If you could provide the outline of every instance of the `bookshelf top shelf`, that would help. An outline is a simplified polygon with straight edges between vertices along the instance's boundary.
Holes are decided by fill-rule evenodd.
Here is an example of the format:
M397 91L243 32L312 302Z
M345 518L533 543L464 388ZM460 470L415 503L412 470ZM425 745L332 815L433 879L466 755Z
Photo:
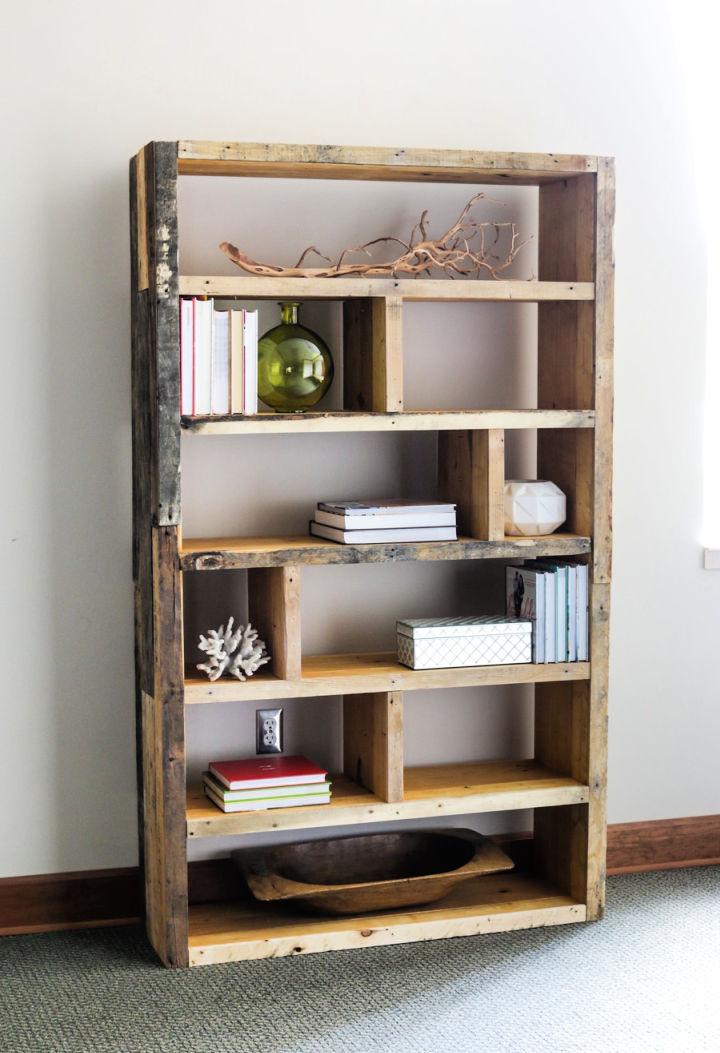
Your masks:
M442 279L257 277L239 274L230 276L184 275L179 276L179 293L185 296L212 296L220 298L264 299L331 300L391 296L400 298L405 302L535 302L592 301L595 295L594 282L574 282L523 280Z
M191 140L180 140L177 145L177 173L181 175L262 177L493 184L538 185L597 171L600 159L593 155L569 155L545 153L497 152L472 150L291 144L219 142Z

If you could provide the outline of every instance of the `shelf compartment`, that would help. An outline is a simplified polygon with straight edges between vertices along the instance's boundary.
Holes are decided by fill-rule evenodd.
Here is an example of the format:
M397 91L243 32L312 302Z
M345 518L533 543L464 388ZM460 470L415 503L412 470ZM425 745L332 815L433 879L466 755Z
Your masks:
M238 415L181 417L181 426L186 433L211 435L313 433L344 433L390 431L439 431L501 429L509 430L526 429L592 429L595 423L594 410L544 409L495 410L488 409L449 411L413 410L393 413L348 411L318 412L306 412L299 414L284 414L264 412L249 416Z
M393 911L349 917L312 917L281 907L247 901L222 902L191 906L189 914L189 950L190 966L311 953L329 950L376 946L586 921L586 907L547 882L521 873L510 872L498 875L486 875L465 883L437 903L403 912Z
M594 282L577 282L517 280L352 278L308 278L198 275L179 277L179 294L185 296L213 296L219 298L240 298L248 300L277 299L338 301L359 298L399 297L405 302L538 302L593 301L595 293Z
M565 556L587 554L591 548L590 538L569 534L554 534L533 538L506 537L503 541L486 541L463 537L453 542L407 543L344 545L310 536L213 538L183 539L180 551L180 563L182 571L189 571L296 566L302 564L321 565L422 561L454 561L484 559L527 559L548 556Z
M589 795L588 787L533 760L521 761L502 760L477 763L440 765L406 768L404 774L404 799L390 804L343 775L334 775L331 804L231 813L223 813L205 797L201 786L189 787L187 799L187 833L191 838L335 827L340 826L533 808L545 808L588 803Z
M281 680L262 669L246 682L228 678L213 682L197 676L185 676L185 702L189 704L220 702L234 702L395 691L534 683L590 679L590 664L581 662L561 664L524 664L420 670L413 670L399 664L395 652L377 653L320 655L303 657L302 676L297 680Z

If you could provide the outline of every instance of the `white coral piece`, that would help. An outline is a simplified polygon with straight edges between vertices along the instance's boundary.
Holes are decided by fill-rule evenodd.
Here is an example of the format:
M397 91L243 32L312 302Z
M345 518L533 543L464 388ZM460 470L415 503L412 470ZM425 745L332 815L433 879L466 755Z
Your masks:
M224 674L234 676L241 681L253 675L261 666L270 661L270 657L267 653L264 641L258 639L258 632L248 623L247 627L240 626L233 632L234 617L230 617L226 628L223 624L216 630L211 628L206 635L200 635L199 649L207 654L208 658L206 662L197 665L197 669L206 673L211 681L217 680Z

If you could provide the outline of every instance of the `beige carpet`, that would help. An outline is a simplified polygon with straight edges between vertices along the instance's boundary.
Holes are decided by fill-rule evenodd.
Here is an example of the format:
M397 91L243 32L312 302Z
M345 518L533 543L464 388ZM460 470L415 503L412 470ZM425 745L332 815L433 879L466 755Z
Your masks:
M122 928L0 939L0 1050L4 1053L381 1053L685 1053L720 1053L720 867L613 878L609 883L608 914L602 923L220 966L175 973L160 968L138 929Z

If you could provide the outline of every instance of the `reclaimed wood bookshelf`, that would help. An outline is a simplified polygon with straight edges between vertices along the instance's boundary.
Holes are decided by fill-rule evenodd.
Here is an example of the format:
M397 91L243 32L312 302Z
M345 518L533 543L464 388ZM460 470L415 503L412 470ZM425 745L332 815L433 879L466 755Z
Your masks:
M174 967L447 937L599 919L604 905L609 598L611 575L612 376L614 165L609 157L182 141L149 143L130 162L133 450L133 545L140 850L148 937L163 963ZM440 182L539 187L538 280L473 281L376 279L322 280L179 274L177 180L183 175ZM399 665L394 654L302 655L299 589L304 565L482 559L512 560L539 556L576 556L590 566L590 662L414 671ZM423 430L438 433L438 492L458 504L459 539L453 543L342 546L305 536L183 539L180 479L181 430L200 435L284 434ZM533 835L515 872L470 881L434 906L353 918L317 918L252 902L203 863L202 882L187 861L187 839L254 834L513 810L533 809ZM180 416L179 299L184 294L236 299L341 300L343 313L343 409L335 412L192 418ZM342 695L344 759L330 805L224 815L185 779L185 709L186 705ZM537 303L538 402L529 409L403 410L402 304L417 301ZM534 684L534 757L529 760L404 767L402 706L405 691L502 684ZM268 640L273 663L247 682L208 682L184 670L182 584L185 573L236 569L247 573L250 616ZM563 532L530 540L503 536L504 431L529 428L537 434L538 477L552 478L568 495L568 516Z

